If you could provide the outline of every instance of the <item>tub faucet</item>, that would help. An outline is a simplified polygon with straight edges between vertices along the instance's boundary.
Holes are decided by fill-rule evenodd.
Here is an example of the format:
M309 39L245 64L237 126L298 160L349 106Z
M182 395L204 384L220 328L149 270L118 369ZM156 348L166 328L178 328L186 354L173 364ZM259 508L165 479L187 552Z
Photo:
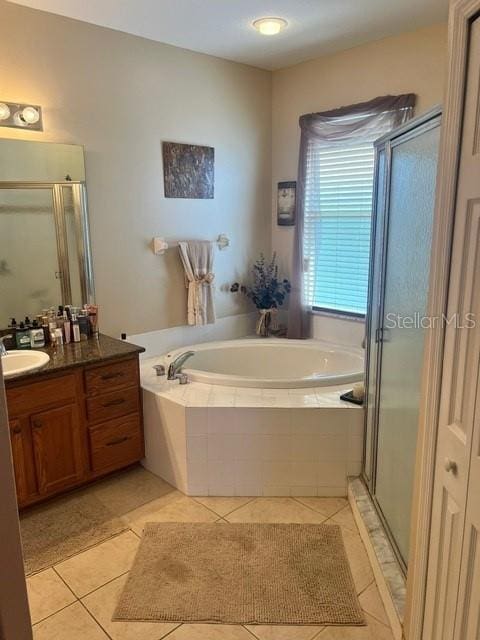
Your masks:
M5 340L13 338L13 336L11 335L5 335L1 337L0 338L0 357L6 356L7 355L7 351L4 342Z
M174 380L180 377L182 368L187 359L194 355L196 353L193 351L187 351L177 356L170 364L168 368L167 380Z

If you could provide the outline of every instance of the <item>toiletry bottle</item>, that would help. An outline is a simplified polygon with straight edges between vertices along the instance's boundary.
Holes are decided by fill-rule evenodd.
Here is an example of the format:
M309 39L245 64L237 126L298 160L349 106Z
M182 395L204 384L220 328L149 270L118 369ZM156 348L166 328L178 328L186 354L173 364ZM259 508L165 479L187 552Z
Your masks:
M26 329L29 330L31 329L32 325L32 323L29 317L30 316L25 316L24 324Z
M50 342L54 343L55 341L55 331L57 327L56 320L52 319L52 315L50 313L49 315L48 328L49 332Z
M16 341L17 349L30 349L30 330L25 328L25 324L21 321L16 332Z
M71 322L68 315L67 311L65 309L63 317L64 323L63 321L64 342L67 344L71 342Z
M9 348L14 349L16 348L16 339L17 323L15 318L11 318L11 322L8 326L9 334L13 335L12 336L11 340L11 344ZM7 346L8 348L8 343Z
M88 340L90 333L90 325L89 321L88 316L85 311L81 310L77 317L80 331L80 337L82 341Z
M37 320L33 320L31 329L30 330L30 345L32 349L41 348L45 347L45 341L43 329L42 327L39 327Z
M81 339L79 323L77 317L73 312L72 314L72 330L73 342L79 343Z
M93 304L86 304L85 307L86 313L87 311L90 327L90 335L94 338L99 338L98 319L98 306Z
M59 346L63 345L64 341L63 340L63 332L61 328L56 328L54 332L55 346Z
M64 317L63 308L60 304L58 311L55 321L56 321L57 328L61 329L63 334Z
M49 326L48 315L42 315L42 329L44 333L44 340L46 345L50 343L50 335Z

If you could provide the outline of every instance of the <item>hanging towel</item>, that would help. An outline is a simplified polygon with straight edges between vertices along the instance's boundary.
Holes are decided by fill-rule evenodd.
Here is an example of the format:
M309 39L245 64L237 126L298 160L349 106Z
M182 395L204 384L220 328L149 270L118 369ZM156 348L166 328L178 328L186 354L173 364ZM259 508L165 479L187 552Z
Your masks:
M213 324L215 320L215 314L212 283L214 279L213 266L213 243L206 241L180 241L179 250L185 273L185 278L188 294L187 312L189 325L198 325Z

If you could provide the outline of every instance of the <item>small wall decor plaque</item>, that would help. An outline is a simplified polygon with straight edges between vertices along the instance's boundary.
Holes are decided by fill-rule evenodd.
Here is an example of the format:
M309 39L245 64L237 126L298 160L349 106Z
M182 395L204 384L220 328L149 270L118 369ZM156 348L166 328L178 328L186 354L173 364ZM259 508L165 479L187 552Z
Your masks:
M165 198L213 199L214 195L214 148L212 147L166 142L162 142L163 156Z
M277 192L277 224L281 226L291 226L295 225L296 199L296 181L287 181L285 182L279 182Z

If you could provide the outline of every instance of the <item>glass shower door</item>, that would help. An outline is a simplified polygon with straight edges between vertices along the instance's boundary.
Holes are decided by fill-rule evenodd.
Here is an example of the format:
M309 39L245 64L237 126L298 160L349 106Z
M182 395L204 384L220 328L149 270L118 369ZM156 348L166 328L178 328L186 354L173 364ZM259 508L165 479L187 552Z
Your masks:
M410 136L398 139L391 147L390 191L386 233L386 250L384 258L383 305L380 310L380 320L377 338L381 346L378 396L377 451L374 497L405 566L408 562L410 529L410 517L417 436L417 429L425 329L429 321L425 318L427 298L437 162L440 131L437 120L436 124L429 123Z
M54 193L51 187L45 188L16 188L0 189L0 327L6 327L10 318L15 317L19 322L27 315L33 317L44 308L58 304L62 299L62 271L59 260L58 249L58 226L55 212Z

